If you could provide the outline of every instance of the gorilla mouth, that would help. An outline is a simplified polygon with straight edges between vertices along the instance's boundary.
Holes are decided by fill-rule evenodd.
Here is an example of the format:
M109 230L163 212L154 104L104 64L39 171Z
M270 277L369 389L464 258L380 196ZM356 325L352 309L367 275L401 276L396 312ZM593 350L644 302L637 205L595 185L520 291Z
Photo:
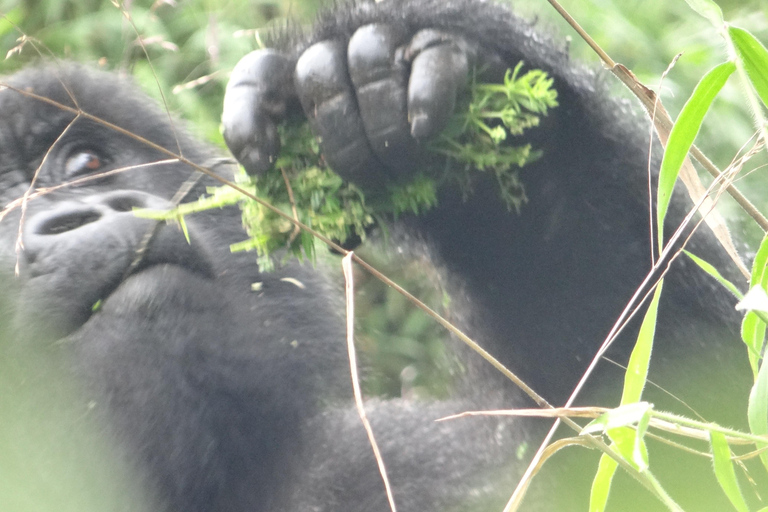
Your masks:
M170 265L185 271L184 275L210 280L215 277L211 261L198 240L198 234L193 225L189 226L190 243L179 229L171 225L137 217L132 212L106 213L89 205L69 205L65 207L37 213L27 220L24 227L25 248L22 274L27 276L22 293L29 310L47 311L52 318L51 324L59 332L70 333L82 326L98 310L100 305L126 282L150 269ZM162 287L171 284L163 282L163 274L153 274L152 287Z
M134 258L125 272L125 279L135 274L157 265L170 265L180 267L194 274L207 279L213 279L214 275L212 265L208 257L202 252L198 246L187 242L176 229L167 225L163 225L149 237L149 241L134 252Z
M169 288L177 285L180 275L189 278L193 276L207 280L214 280L213 268L209 258L202 252L197 244L193 245L187 241L176 227L166 224L158 224L156 228L146 233L140 243L127 252L131 257L127 264L123 266L121 275L115 275L116 279L105 285L100 296L91 306L92 312L98 310L95 306L106 300L127 283L139 277L144 280L149 273L153 276L149 281L153 287ZM183 271L183 273L154 272L163 268L173 268Z

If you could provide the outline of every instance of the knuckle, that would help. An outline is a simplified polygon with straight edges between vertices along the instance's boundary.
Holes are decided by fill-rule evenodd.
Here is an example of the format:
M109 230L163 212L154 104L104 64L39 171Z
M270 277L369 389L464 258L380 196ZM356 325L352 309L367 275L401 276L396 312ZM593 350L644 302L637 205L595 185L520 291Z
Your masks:
M340 41L322 41L311 46L300 56L296 64L295 73L295 83L303 108L309 116L317 105L327 101L341 94L348 93L350 89L347 81L346 50Z
M403 42L405 38L404 31L390 25L378 24L371 24L362 27L356 31L350 40L348 47L348 59L351 78L356 87L360 87L369 83L392 78L393 74L400 75L405 72L405 65L396 58L398 48Z

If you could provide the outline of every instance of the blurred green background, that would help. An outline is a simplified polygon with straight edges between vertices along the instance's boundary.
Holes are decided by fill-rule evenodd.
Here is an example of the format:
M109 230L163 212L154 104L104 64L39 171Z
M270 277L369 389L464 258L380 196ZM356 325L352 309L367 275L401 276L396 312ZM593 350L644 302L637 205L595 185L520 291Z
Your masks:
M133 75L146 91L188 122L191 130L214 144L223 145L219 127L222 99L229 72L242 55L258 47L258 33L283 23L286 16L307 23L326 0L186 0L126 1L118 6L107 0L0 0L0 51L8 57L0 63L0 74L7 74L39 58L72 59ZM702 74L725 58L722 42L707 22L692 12L683 0L563 0L563 5L610 55L633 71L645 84L655 88L662 74L677 53L684 54L663 82L662 99L674 118ZM356 303L360 346L372 363L366 385L368 393L392 397L404 393L443 395L450 380L451 362L442 349L445 332L398 294L363 273L356 279L360 292ZM746 111L737 86L732 83L720 96L696 143L723 169L754 131L750 114ZM405 262L374 247L361 250L362 256L437 309L449 301L436 284L439 278L419 261ZM519 12L537 17L541 25L568 38L573 55L591 66L600 67L596 57L544 0L513 3ZM719 0L727 20L752 32L763 41L768 41L768 3L761 0ZM747 168L755 170L737 184L764 212L768 212L768 188L763 159L755 159ZM20 505L19 512L38 510L111 510L102 496L91 505L79 499L53 506L55 499ZM753 246L763 233L726 200L722 207L735 233ZM21 475L9 480L0 464L0 494L12 487L20 496L35 492L39 482ZM51 474L70 477L67 466L51 469ZM118 486L104 491L121 497L126 491ZM60 486L70 485L76 495L79 484L60 479ZM615 92L629 96L617 83ZM87 435L76 446L88 445ZM90 479L100 471L92 469Z

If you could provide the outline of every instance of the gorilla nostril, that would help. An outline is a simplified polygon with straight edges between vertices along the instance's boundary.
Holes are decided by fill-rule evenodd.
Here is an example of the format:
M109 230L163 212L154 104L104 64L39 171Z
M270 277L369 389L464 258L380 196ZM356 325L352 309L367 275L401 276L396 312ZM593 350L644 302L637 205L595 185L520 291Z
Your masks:
M37 234L44 235L55 235L71 231L100 219L101 215L99 212L92 210L67 212L50 218L43 222L36 230Z
M135 208L144 208L147 206L138 198L126 195L111 197L106 203L111 209L117 212L131 212Z

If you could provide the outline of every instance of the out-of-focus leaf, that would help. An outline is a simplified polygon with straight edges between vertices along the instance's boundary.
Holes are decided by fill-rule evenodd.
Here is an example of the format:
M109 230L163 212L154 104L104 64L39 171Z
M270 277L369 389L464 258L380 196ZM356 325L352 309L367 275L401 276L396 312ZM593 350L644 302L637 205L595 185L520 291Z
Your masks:
M621 405L638 402L642 396L642 392L646 383L655 333L659 302L663 285L662 279L657 286L650 304L646 312L633 350L629 360L625 374L624 385L621 401Z
M710 444L714 462L714 470L718 482L736 510L740 512L749 512L748 507L743 497L739 488L734 469L729 446L726 440L725 435L719 432L710 431Z
M760 435L764 436L768 435L768 365L763 358L756 381L750 393L748 405L748 420L751 432L756 435ZM760 455L761 460L766 468L768 468L768 452L763 451ZM758 448L763 448L763 446L758 446Z
M766 329L766 324L759 316L756 312L750 311L745 315L741 328L742 339L749 349L748 355L751 367L755 378L757 378L758 364L764 341ZM757 286L765 290L768 282L768 236L767 234L761 242L753 262L750 283L750 290Z
M13 31L16 27L20 25L24 17L24 11L19 7L15 7L3 13L0 13L0 36L4 35Z
M765 313L768 313L768 293L759 284L751 288L744 296L740 302L735 307L736 310L742 310L757 311Z
M706 74L697 85L693 93L684 106L671 131L659 174L657 213L657 222L659 249L663 248L663 227L673 188L683 162L701 126L704 117L718 93L735 69L735 64L731 62L726 62L715 67Z
M743 300L744 296L738 288L733 283L728 280L712 265L708 262L687 251L683 251L689 258L708 274L716 280L739 300Z
M721 28L724 22L722 11L718 4L711 0L686 0L686 3L696 12L703 17L709 20L716 28Z
M603 512L606 506L613 477L618 466L616 461L606 454L603 454L600 459L596 474L592 484L590 497L589 512Z
M768 50L750 33L743 29L735 27L729 27L728 34L733 44L737 54L745 69L753 85L764 105L768 106Z

